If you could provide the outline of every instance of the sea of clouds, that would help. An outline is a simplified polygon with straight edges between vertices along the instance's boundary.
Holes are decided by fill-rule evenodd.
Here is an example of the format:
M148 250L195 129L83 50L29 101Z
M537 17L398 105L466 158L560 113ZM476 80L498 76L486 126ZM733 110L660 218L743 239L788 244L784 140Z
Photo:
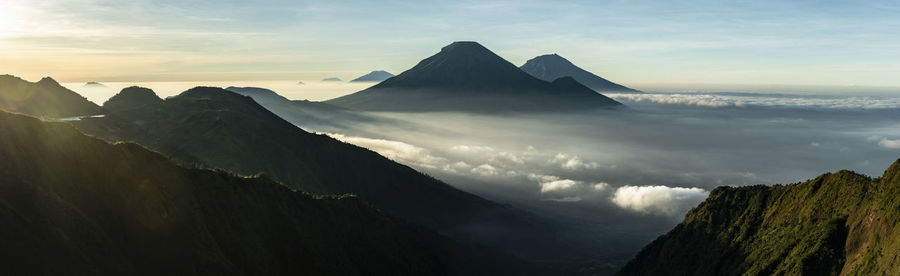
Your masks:
M726 107L771 107L829 109L900 109L900 97L872 96L830 96L808 95L773 94L733 93L654 93L632 94L608 93L607 96L625 103L642 103L687 105L719 108Z
M667 217L676 222L718 186L791 183L806 180L825 172L848 168L875 176L900 155L900 99L887 97L854 97L732 93L694 94L661 94L608 94L628 105L624 110L580 111L557 114L375 113L369 115L390 119L393 124L359 125L340 130L329 130L327 134L337 139L371 149L387 157L437 177L465 190L503 202L522 205L546 203L545 205L576 204L595 207L597 212L610 212L613 208L636 216Z

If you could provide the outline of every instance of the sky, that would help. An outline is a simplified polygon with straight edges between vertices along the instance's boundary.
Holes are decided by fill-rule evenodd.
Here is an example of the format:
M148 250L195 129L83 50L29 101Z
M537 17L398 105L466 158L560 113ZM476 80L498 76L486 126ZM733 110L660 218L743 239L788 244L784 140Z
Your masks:
M118 82L272 80L317 80L333 76L348 80L378 68L397 74L455 40L476 40L518 66L533 56L556 52L586 69L614 81L644 90L749 90L776 87L835 87L848 90L871 88L892 90L900 85L900 46L900 2L894 1L646 1L418 1L241 1L159 0L117 1L97 0L0 0L0 73L16 75L33 81L48 75L62 82Z

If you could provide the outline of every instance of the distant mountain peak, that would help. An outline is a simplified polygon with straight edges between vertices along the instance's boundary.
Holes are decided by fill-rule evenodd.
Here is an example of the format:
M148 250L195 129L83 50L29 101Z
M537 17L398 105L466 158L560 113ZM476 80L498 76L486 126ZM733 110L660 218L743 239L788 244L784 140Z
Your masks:
M456 41L441 48L441 52L448 51L470 51L475 52L479 51L486 52L491 52L491 51L479 43L474 41Z
M395 75L383 70L376 70L369 73L352 80L349 82L380 82L395 76Z
M478 43L470 41L458 41L442 47L440 52L421 61L412 68L391 79L384 81L373 87L401 87L405 88L428 87L437 87L470 90L474 89L519 88L538 85L539 81L521 71L517 67Z
M439 52L421 61L413 67L392 78L383 81L365 90L328 101L331 103L347 107L371 110L482 110L487 111L510 110L569 110L573 108L593 108L605 106L615 106L621 104L575 82L567 83L563 81L564 86L551 82L556 79L542 80L530 75L477 42L467 41L457 41L441 48Z
M323 82L340 82L343 81L339 78L335 77L330 77L328 78L322 79Z
M552 81L561 77L570 76L580 83L598 92L621 92L634 93L639 91L617 84L594 74L579 67L567 59L555 53L538 56L529 60L519 68L527 73L539 79L546 81Z

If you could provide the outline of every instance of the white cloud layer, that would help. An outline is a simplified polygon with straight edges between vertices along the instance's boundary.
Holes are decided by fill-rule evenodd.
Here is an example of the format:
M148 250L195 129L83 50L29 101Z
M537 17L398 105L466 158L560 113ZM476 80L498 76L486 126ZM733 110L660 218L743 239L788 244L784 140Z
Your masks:
M616 190L612 199L613 203L622 208L643 213L660 214L672 216L683 214L703 200L708 196L709 192L700 188L690 188L659 186L622 186Z
M900 108L900 98L882 97L832 97L810 96L774 95L766 94L743 94L737 95L733 94L669 93L622 94L614 93L603 94L622 102L684 105L719 108L726 107L749 107L753 106L774 107L787 107L829 109L893 109Z

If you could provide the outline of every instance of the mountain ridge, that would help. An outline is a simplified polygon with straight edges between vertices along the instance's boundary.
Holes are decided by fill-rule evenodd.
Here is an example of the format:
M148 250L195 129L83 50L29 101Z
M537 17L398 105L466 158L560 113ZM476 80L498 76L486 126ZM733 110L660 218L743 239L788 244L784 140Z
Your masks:
M29 82L13 75L0 75L0 109L46 118L61 118L102 114L106 112L102 108L73 91L66 88L50 77L45 77L37 82Z
M887 169L881 178L873 178L846 170L825 174L808 181L787 185L736 187L722 187L714 189L707 200L689 212L682 223L647 246L620 271L618 275L762 275L778 274L801 275L894 275L900 273L900 252L893 250L900 247L900 203L894 199L900 191L900 159Z
M10 274L111 274L152 275L195 274L236 275L355 274L466 274L493 273L530 266L518 261L452 242L433 232L385 215L353 196L313 196L292 190L262 175L247 177L219 170L178 166L169 158L133 143L109 143L83 134L69 124L61 122L43 122L34 118L0 111L0 123L6 127L0 134L0 174L4 180L0 188L0 265Z
M583 69L575 65L575 64L559 55L554 53L540 56L530 59L519 68L527 73L539 79L546 81L552 81L561 77L571 77L580 83L598 92L640 93L640 91L612 82Z
M380 82L395 76L395 75L383 70L376 70L359 77L349 81L350 83L357 82Z

